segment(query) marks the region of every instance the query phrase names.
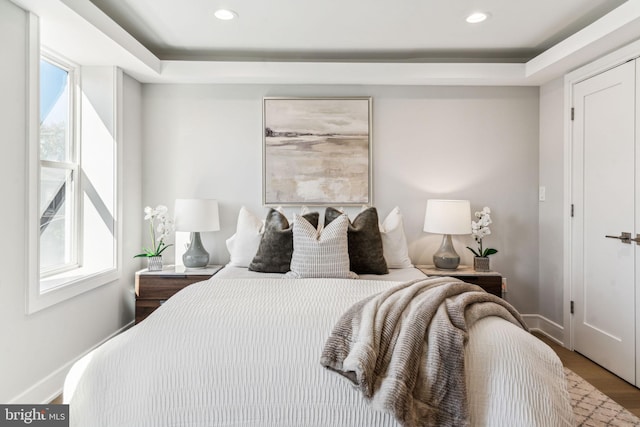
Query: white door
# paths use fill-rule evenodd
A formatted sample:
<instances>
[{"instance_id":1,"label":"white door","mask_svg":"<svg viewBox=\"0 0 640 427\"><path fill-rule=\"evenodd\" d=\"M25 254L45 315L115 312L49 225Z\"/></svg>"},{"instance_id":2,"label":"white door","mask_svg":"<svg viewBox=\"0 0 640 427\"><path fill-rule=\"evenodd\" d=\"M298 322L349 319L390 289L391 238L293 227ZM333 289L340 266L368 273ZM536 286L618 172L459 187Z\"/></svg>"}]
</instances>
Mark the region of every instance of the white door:
<instances>
[{"instance_id":1,"label":"white door","mask_svg":"<svg viewBox=\"0 0 640 427\"><path fill-rule=\"evenodd\" d=\"M617 238L625 232L635 239L635 190L636 186L635 121L635 61L631 61L575 85L573 89L574 120L573 124L572 185L574 212L572 223L572 298L574 305L572 324L574 349L631 383L636 384L635 361L635 262L636 242Z\"/></svg>"}]
</instances>

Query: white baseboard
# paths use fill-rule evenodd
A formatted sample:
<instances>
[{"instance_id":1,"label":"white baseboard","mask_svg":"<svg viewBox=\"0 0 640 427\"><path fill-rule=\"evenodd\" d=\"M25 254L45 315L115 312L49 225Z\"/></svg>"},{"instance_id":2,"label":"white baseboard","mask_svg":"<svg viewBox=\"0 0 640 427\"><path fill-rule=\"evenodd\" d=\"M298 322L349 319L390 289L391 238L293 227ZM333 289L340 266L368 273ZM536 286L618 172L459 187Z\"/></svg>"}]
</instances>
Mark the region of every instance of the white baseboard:
<instances>
[{"instance_id":1,"label":"white baseboard","mask_svg":"<svg viewBox=\"0 0 640 427\"><path fill-rule=\"evenodd\" d=\"M525 314L521 316L531 331L538 332L561 345L564 345L564 327L538 314Z\"/></svg>"},{"instance_id":2,"label":"white baseboard","mask_svg":"<svg viewBox=\"0 0 640 427\"><path fill-rule=\"evenodd\" d=\"M8 404L46 404L50 402L62 393L65 377L73 364L91 351L110 339L128 329L134 325L134 321L132 321L107 337L85 352L67 363L32 386L22 393L10 400Z\"/></svg>"}]
</instances>

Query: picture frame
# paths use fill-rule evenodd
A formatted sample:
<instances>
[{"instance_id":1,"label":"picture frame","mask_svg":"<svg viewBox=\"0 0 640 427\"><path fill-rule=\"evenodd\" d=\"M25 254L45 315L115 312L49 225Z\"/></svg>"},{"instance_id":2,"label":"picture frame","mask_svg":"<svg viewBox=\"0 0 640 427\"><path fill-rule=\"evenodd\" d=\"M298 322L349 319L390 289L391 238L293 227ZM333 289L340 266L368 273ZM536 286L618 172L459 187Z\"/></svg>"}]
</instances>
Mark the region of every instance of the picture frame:
<instances>
[{"instance_id":1,"label":"picture frame","mask_svg":"<svg viewBox=\"0 0 640 427\"><path fill-rule=\"evenodd\" d=\"M263 102L263 205L268 206L300 205L333 206L372 205L372 97L264 97Z\"/></svg>"}]
</instances>

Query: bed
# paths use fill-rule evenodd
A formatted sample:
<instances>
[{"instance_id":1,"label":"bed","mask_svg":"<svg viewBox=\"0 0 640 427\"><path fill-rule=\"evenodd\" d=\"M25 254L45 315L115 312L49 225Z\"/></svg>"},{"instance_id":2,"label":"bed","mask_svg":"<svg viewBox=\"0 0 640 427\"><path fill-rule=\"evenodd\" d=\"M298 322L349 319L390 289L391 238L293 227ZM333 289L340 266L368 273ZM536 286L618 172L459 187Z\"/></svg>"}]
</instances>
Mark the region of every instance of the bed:
<instances>
[{"instance_id":1,"label":"bed","mask_svg":"<svg viewBox=\"0 0 640 427\"><path fill-rule=\"evenodd\" d=\"M338 318L353 304L369 295L421 274L417 269L396 270L383 277L351 279L311 279L289 280L233 267L222 270L210 280L193 285L178 293L143 322L99 347L74 366L65 383L64 398L70 405L71 424L78 426L399 426L391 415L373 409L348 381L322 367L319 362L323 344ZM465 356L471 425L504 425L557 426L572 425L572 413L566 393L562 366L551 349L523 330L499 318L487 318L472 326Z\"/></svg>"},{"instance_id":2,"label":"bed","mask_svg":"<svg viewBox=\"0 0 640 427\"><path fill-rule=\"evenodd\" d=\"M357 278L291 278L290 273L266 273L233 266L233 261L210 279L190 286L179 292L142 322L92 351L73 366L65 381L64 401L70 404L71 426L111 427L126 426L397 426L402 425L396 416L373 405L347 378L321 365L320 358L336 324L354 304L426 276L415 267L389 268L387 274L362 274ZM501 318L489 316L474 322L464 348L464 378L468 400L469 424L475 426L573 426L573 417L561 362L550 348L523 329ZM295 270L295 250L290 267Z\"/></svg>"}]
</instances>

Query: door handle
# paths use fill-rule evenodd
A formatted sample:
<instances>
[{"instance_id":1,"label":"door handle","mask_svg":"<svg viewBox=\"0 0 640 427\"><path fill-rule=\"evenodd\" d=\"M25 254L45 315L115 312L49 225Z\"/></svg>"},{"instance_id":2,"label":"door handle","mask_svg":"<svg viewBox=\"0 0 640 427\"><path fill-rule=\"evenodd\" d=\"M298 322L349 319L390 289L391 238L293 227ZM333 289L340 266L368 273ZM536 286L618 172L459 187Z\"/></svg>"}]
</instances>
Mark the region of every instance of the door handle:
<instances>
[{"instance_id":1,"label":"door handle","mask_svg":"<svg viewBox=\"0 0 640 427\"><path fill-rule=\"evenodd\" d=\"M636 238L635 238L630 239L631 241L636 242L637 245L640 245L640 234L636 234Z\"/></svg>"},{"instance_id":2,"label":"door handle","mask_svg":"<svg viewBox=\"0 0 640 427\"><path fill-rule=\"evenodd\" d=\"M636 242L638 244L640 244L640 235L637 235L636 239L631 239L631 233L627 232L621 232L621 236L613 236L607 235L604 237L609 238L617 239L621 240L621 242L626 244L630 244L632 240Z\"/></svg>"}]
</instances>

